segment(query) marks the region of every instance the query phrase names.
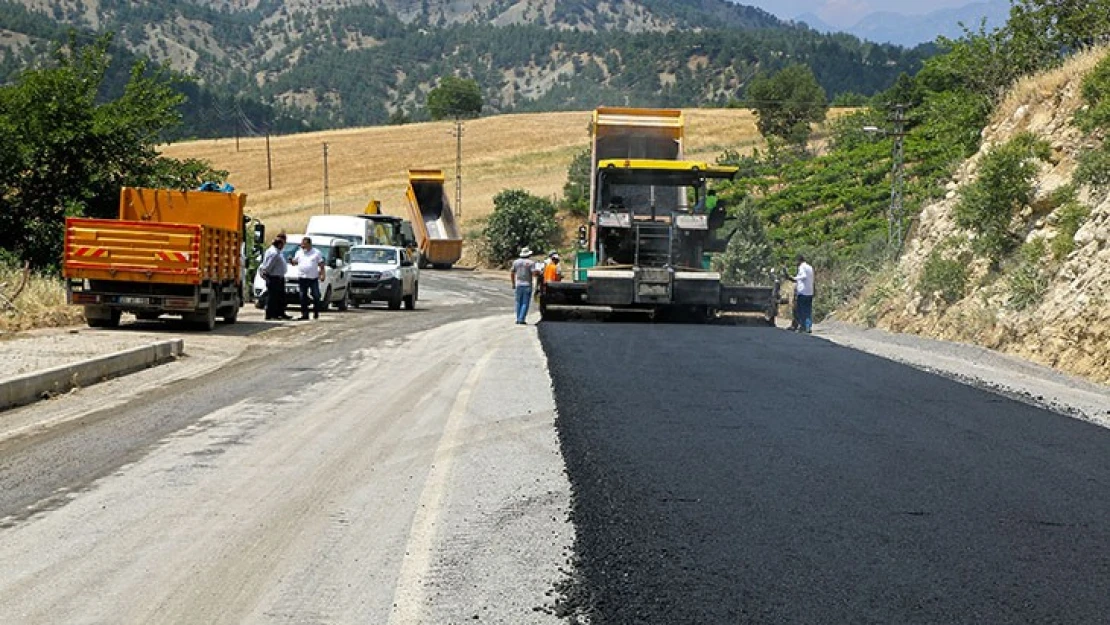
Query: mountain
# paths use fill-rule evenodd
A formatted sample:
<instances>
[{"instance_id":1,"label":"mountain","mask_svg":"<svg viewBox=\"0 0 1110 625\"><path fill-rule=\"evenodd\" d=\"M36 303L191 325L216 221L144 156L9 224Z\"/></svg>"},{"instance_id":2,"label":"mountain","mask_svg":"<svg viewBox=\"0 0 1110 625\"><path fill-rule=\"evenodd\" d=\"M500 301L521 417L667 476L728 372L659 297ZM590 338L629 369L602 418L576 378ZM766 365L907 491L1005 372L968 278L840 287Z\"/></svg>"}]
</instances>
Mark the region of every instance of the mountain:
<instances>
[{"instance_id":1,"label":"mountain","mask_svg":"<svg viewBox=\"0 0 1110 625\"><path fill-rule=\"evenodd\" d=\"M481 85L488 112L584 109L603 103L648 106L722 105L741 96L752 77L795 63L809 64L831 97L843 92L870 94L888 87L901 72L914 72L928 51L866 42L842 34L828 35L780 20L764 11L722 0L612 0L600 3L577 0L257 0L154 0L140 4L124 0L0 0L0 81L9 80L21 68L43 57L69 27L87 34L114 31L120 56L143 55L197 79L187 111L191 135L224 135L271 126L284 131L374 124L423 118L425 96L442 75L456 74L472 78Z\"/></svg>"},{"instance_id":2,"label":"mountain","mask_svg":"<svg viewBox=\"0 0 1110 625\"><path fill-rule=\"evenodd\" d=\"M988 28L996 28L1005 24L1009 16L1010 0L990 0L953 8L936 10L923 15L909 15L885 11L868 14L853 26L843 29L830 26L811 12L796 17L794 22L803 23L821 33L845 32L865 40L888 43L904 46L914 46L936 40L939 35L954 39L963 34L962 24L972 30L977 30L982 20L986 18Z\"/></svg>"},{"instance_id":3,"label":"mountain","mask_svg":"<svg viewBox=\"0 0 1110 625\"><path fill-rule=\"evenodd\" d=\"M986 18L988 27L998 27L1005 24L1009 16L1010 5L1009 0L994 0L990 2L977 3L957 8L934 11L924 15L902 15L884 12L870 14L849 30L851 34L870 40L911 46L935 40L939 34L949 38L958 38L963 32L961 23L973 30L977 30L981 21Z\"/></svg>"}]
</instances>

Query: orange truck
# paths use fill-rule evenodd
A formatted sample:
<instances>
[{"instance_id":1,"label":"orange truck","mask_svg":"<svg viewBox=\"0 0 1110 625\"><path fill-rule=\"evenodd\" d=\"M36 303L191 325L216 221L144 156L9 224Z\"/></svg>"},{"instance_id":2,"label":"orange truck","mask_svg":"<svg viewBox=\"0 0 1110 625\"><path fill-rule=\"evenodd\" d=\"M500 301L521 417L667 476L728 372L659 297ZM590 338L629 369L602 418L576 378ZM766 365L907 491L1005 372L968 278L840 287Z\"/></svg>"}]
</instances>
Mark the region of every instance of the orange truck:
<instances>
[{"instance_id":1,"label":"orange truck","mask_svg":"<svg viewBox=\"0 0 1110 625\"><path fill-rule=\"evenodd\" d=\"M410 211L411 221L419 250L419 262L422 267L430 266L442 269L448 269L461 258L463 241L453 214L451 205L444 188L445 175L441 169L409 169L408 174L409 184L406 194Z\"/></svg>"},{"instance_id":2,"label":"orange truck","mask_svg":"<svg viewBox=\"0 0 1110 625\"><path fill-rule=\"evenodd\" d=\"M120 193L119 219L66 218L63 271L67 284L68 303L83 306L89 327L117 327L123 312L133 313L139 320L153 320L165 315L176 315L207 330L214 329L217 317L234 324L244 300L244 218L245 194L204 191L182 191L124 187Z\"/></svg>"}]
</instances>

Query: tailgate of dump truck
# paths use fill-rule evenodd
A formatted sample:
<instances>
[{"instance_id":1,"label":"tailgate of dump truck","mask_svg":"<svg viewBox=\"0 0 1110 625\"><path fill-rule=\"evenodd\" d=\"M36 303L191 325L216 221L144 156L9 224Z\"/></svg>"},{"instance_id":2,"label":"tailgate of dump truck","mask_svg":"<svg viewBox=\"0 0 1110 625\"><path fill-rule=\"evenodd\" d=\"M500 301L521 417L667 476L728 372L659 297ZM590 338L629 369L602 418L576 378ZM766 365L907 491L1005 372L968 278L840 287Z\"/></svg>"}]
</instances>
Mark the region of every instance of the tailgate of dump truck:
<instances>
[{"instance_id":1,"label":"tailgate of dump truck","mask_svg":"<svg viewBox=\"0 0 1110 625\"><path fill-rule=\"evenodd\" d=\"M66 278L182 284L199 284L205 281L223 281L238 279L240 253L237 232L202 225L77 218L67 218L63 265L63 273Z\"/></svg>"}]
</instances>

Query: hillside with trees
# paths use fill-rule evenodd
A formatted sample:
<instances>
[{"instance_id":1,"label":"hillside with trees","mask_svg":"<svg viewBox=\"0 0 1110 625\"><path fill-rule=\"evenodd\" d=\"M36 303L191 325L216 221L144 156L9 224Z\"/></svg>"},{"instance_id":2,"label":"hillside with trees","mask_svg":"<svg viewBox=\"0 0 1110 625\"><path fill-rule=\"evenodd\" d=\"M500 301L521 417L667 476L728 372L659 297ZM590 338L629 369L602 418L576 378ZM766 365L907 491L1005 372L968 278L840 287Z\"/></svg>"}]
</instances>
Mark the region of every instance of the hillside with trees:
<instances>
[{"instance_id":1,"label":"hillside with trees","mask_svg":"<svg viewBox=\"0 0 1110 625\"><path fill-rule=\"evenodd\" d=\"M864 42L850 36L821 34L805 27L782 22L760 10L721 0L659 0L607 3L525 1L296 3L261 1L237 11L217 2L156 0L144 3L96 0L75 4L60 2L0 1L0 83L12 81L19 71L45 58L70 27L87 40L102 32L116 32L114 52L125 69L135 57L148 58L194 80L187 88L183 134L197 136L229 136L238 132L291 131L380 124L428 119L427 94L448 74L478 82L485 105L484 114L587 109L603 103L642 106L717 106L743 98L753 78L798 63L809 66L830 98L853 94L872 95L889 87L901 73L914 73L933 50L932 45L912 50Z\"/></svg>"},{"instance_id":2,"label":"hillside with trees","mask_svg":"<svg viewBox=\"0 0 1110 625\"><path fill-rule=\"evenodd\" d=\"M738 247L716 261L724 271L744 275L752 262L781 267L800 251L818 268L817 315L839 314L864 324L981 344L1104 381L1110 379L1110 357L1104 348L1110 332L1105 296L1110 290L1110 151L1105 137L1110 125L1110 51L1105 46L1110 26L1110 5L1103 3L1057 3L1046 0L1016 0L1008 24L994 31L972 31L949 43L914 76L905 76L866 107L832 122L829 145L816 153L766 125L769 149L749 155L728 152L720 160L741 166L741 176L724 193L747 233L732 240ZM903 211L893 212L892 180L901 170ZM749 254L753 240L757 248L770 241L771 253ZM757 228L750 227L750 212L761 218ZM900 154L893 144L899 136L905 141ZM898 110L905 111L902 125L894 121Z\"/></svg>"}]
</instances>

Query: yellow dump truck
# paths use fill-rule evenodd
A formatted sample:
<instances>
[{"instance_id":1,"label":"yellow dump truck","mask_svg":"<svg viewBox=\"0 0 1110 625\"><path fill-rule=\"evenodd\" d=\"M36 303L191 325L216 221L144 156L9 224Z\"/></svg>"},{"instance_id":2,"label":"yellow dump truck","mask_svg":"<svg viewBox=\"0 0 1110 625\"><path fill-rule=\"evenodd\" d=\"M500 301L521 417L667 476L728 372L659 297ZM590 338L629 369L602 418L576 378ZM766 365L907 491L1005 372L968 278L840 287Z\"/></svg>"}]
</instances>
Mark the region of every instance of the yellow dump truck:
<instances>
[{"instance_id":1,"label":"yellow dump truck","mask_svg":"<svg viewBox=\"0 0 1110 625\"><path fill-rule=\"evenodd\" d=\"M72 304L84 306L87 324L92 327L116 327L123 312L133 313L140 319L158 319L162 314L177 315L208 330L214 329L217 317L234 324L243 301L244 194L204 191L177 191L158 189L122 188L118 219L67 218L62 272L67 281L67 299Z\"/></svg>"},{"instance_id":2,"label":"yellow dump truck","mask_svg":"<svg viewBox=\"0 0 1110 625\"><path fill-rule=\"evenodd\" d=\"M449 268L461 258L463 241L453 215L451 205L444 189L445 176L442 170L430 169L409 169L408 174L409 185L406 194L410 210L411 221L419 250L419 259L422 267Z\"/></svg>"}]
</instances>

